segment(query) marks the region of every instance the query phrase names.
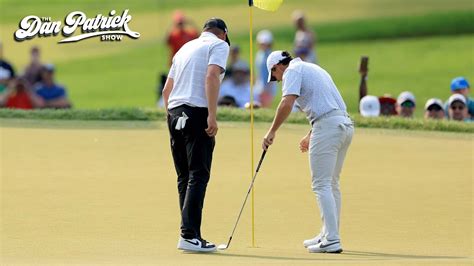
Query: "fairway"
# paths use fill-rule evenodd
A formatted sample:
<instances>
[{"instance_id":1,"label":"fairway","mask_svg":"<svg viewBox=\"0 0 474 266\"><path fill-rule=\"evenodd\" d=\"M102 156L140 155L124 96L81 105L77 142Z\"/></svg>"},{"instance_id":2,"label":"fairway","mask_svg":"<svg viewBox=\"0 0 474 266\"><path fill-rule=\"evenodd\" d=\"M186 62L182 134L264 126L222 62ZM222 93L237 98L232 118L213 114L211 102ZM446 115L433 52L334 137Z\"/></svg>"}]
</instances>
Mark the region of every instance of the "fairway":
<instances>
[{"instance_id":1,"label":"fairway","mask_svg":"<svg viewBox=\"0 0 474 266\"><path fill-rule=\"evenodd\" d=\"M322 265L327 264L382 265L473 265L473 135L451 133L357 129L340 179L343 198L341 233L344 254L310 254L302 247L302 241L316 234L321 224L315 198L311 190L307 154L299 153L298 142L310 128L302 125L284 125L269 151L256 181L255 196L256 247L251 247L250 204L247 205L229 250L207 255L183 253L176 249L179 232L179 212L175 173L170 153L168 132L164 123L148 122L94 122L9 120L1 119L0 124L0 265L32 264L39 265L65 264L90 265L234 265L242 263L260 265ZM208 187L202 229L204 237L218 244L226 242L250 182L250 132L247 124L222 122L216 142L211 180ZM269 124L256 124L255 135L255 161L260 155L260 142Z\"/></svg>"}]
</instances>

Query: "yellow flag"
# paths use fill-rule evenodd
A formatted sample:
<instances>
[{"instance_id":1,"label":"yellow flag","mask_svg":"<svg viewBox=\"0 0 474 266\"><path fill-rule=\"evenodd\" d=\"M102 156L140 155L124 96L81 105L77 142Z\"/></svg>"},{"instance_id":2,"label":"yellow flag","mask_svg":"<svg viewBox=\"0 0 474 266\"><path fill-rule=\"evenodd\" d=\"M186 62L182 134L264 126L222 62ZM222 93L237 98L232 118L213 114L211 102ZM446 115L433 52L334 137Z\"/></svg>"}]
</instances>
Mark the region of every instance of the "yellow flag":
<instances>
[{"instance_id":1,"label":"yellow flag","mask_svg":"<svg viewBox=\"0 0 474 266\"><path fill-rule=\"evenodd\" d=\"M275 11L279 8L283 1L284 0L253 0L253 5L258 8L268 11Z\"/></svg>"}]
</instances>

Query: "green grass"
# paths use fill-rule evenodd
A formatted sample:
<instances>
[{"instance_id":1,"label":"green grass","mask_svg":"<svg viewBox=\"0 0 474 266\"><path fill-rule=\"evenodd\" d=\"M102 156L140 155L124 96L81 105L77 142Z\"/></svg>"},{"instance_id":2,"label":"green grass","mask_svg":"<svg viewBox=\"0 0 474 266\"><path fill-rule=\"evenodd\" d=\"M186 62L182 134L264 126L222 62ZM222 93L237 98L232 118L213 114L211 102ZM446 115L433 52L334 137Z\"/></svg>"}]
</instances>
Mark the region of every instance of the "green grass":
<instances>
[{"instance_id":1,"label":"green grass","mask_svg":"<svg viewBox=\"0 0 474 266\"><path fill-rule=\"evenodd\" d=\"M474 82L472 51L474 40L473 5L471 1L420 0L416 1L400 0L337 0L333 1L311 0L286 1L277 14L255 10L255 33L264 25L272 29L276 38L274 49L292 50L293 29L289 15L293 9L304 7L311 25L315 28L319 39L317 50L321 65L330 72L344 97L350 112L357 112L357 89L359 78L357 67L360 55L370 56L369 93L377 95L389 93L395 96L403 90L413 91L418 99L417 117L421 115L424 102L431 97L446 99L449 95L449 82L453 77L462 75ZM203 16L219 13L224 16L232 27L232 43L241 45L243 58L247 60L249 52L247 14L234 11L244 9L247 1L227 0L210 0L203 2L187 0L148 0L131 2L125 0L96 2L91 0L72 1L58 0L26 0L20 1L0 0L0 22L2 27L7 23L18 23L18 18L30 13L47 16L57 14L62 19L67 12L78 10L96 12L111 9L130 8L134 13L135 27L143 30L142 38L137 41L126 40L122 43L101 43L96 40L90 40L71 45L56 45L53 40L37 39L30 42L15 43L11 48L7 40L5 46L6 57L14 64L22 66L26 61L27 50L32 43L40 44L45 51L44 60L57 64L57 81L66 86L75 108L155 107L157 75L168 70L168 51L163 42L163 35L173 8L181 8L199 22ZM153 28L146 22L163 23L163 28L152 30L143 28ZM4 31L0 36L6 39L11 35ZM277 96L273 107L279 102Z\"/></svg>"},{"instance_id":2,"label":"green grass","mask_svg":"<svg viewBox=\"0 0 474 266\"><path fill-rule=\"evenodd\" d=\"M419 107L417 114L421 115L422 107L428 98L435 97L447 99L450 93L449 88L450 81L454 76L464 75L470 80L474 80L474 75L469 70L474 68L474 64L471 58L474 39L473 35L412 39L327 43L322 43L317 47L321 65L331 73L343 96L351 113L357 112L357 101L359 76L357 70L358 61L361 55L370 55L369 93L379 95L390 92L394 97L404 90L412 90L417 97ZM76 108L151 107L155 105L155 93L157 73L167 71L167 56L159 56L167 53L164 47L156 44L151 44L117 55L99 56L89 59L83 59L60 63L58 67L58 81L67 85L72 100ZM291 49L291 42L283 42L274 48L278 49ZM248 51L248 44L241 42L245 58Z\"/></svg>"},{"instance_id":3,"label":"green grass","mask_svg":"<svg viewBox=\"0 0 474 266\"><path fill-rule=\"evenodd\" d=\"M117 55L99 56L87 59L86 58L58 64L58 80L67 85L72 100L76 108L124 107L153 107L156 100L156 89L159 70L163 71L167 61L167 57L160 56L160 54L165 54L165 47L151 43L139 47Z\"/></svg>"},{"instance_id":4,"label":"green grass","mask_svg":"<svg viewBox=\"0 0 474 266\"><path fill-rule=\"evenodd\" d=\"M73 1L63 0L0 0L0 23L18 23L19 19L27 15L34 14L41 16L50 16L61 20L66 14L74 10L80 10L88 13L105 12L114 9L119 10L129 8L133 13L155 12L159 17L175 9L181 9L186 11L221 8L220 16L228 17L226 11L233 11L236 7L247 8L248 0L204 0L200 1L192 0L142 0L138 1L120 0L77 0ZM440 0L337 0L330 1L320 0L285 0L280 9L282 14L288 15L294 9L305 9L309 14L314 14L311 19L318 20L328 14L332 17L342 16L346 17L354 13L367 16L378 16L423 13L437 11L461 9L473 9L472 0L456 0L452 1ZM257 11L260 16L263 12Z\"/></svg>"},{"instance_id":5,"label":"green grass","mask_svg":"<svg viewBox=\"0 0 474 266\"><path fill-rule=\"evenodd\" d=\"M370 56L369 93L379 95L389 93L395 96L403 90L410 90L415 92L420 108L428 98L435 97L446 99L450 96L449 83L454 76L463 75L474 81L474 76L469 70L474 68L472 57L472 45L474 39L472 35L400 39L352 41L335 41L335 39L322 39L317 48L320 64L331 73L348 105L349 111L357 112L359 75L357 71L357 65L361 54ZM66 85L75 108L154 107L156 98L157 74L168 70L168 52L165 46L154 41L143 42L138 48L125 49L124 52L65 61L58 64L58 81ZM395 21L407 25L412 25L414 29L412 34L417 31L415 24L420 19L416 17L406 17L406 18L359 21L353 23L367 23L372 25L389 24ZM292 44L290 28L276 33L277 43L274 48L291 50ZM233 43L241 45L243 58L248 60L248 36L238 35L232 38ZM398 33L389 31L382 33L370 28L352 37L358 39L377 34L403 34L403 31ZM317 29L324 31L328 27L335 32L344 31L351 23L326 24ZM430 23L445 17L454 18L454 14L439 14L429 16L430 18L422 28L429 28ZM462 24L471 12L464 12L453 25ZM421 107L416 114L421 115ZM471 29L474 23L465 28ZM274 102L275 107L278 102L278 98ZM454 32L456 27L449 28Z\"/></svg>"},{"instance_id":6,"label":"green grass","mask_svg":"<svg viewBox=\"0 0 474 266\"><path fill-rule=\"evenodd\" d=\"M356 112L358 104L358 82L360 78L357 72L358 62L361 55L366 55L370 57L369 67L370 71L368 83L369 93L378 96L388 93L395 97L401 92L407 90L413 92L417 98L417 115L421 117L425 102L430 98L435 97L447 100L450 94L450 85L451 79L457 76L464 76L474 82L474 74L470 70L474 69L474 62L472 58L472 44L474 40L474 35L464 35L466 36L425 38L418 39L351 43L340 43L321 46L319 51L322 65L331 73L341 90L351 112Z\"/></svg>"},{"instance_id":7,"label":"green grass","mask_svg":"<svg viewBox=\"0 0 474 266\"><path fill-rule=\"evenodd\" d=\"M29 111L5 109L0 109L0 118L7 119L28 119L51 120L88 120L111 121L165 121L166 112L162 109L124 108L114 108L112 109L82 109L60 110L37 110ZM358 115L353 116L356 127L367 128L401 129L414 130L455 132L474 133L474 123L467 123L451 121L429 121L421 119L406 119L394 117L364 118ZM250 112L246 110L223 108L219 108L218 113L218 121L225 121L250 122ZM266 109L255 110L254 122L272 122L275 111ZM301 124L309 124L303 113L292 113L287 121L288 123Z\"/></svg>"},{"instance_id":8,"label":"green grass","mask_svg":"<svg viewBox=\"0 0 474 266\"><path fill-rule=\"evenodd\" d=\"M197 8L202 7L201 1L189 0L141 0L137 1L123 0L103 0L99 1L93 0L77 0L73 1L61 0L0 0L0 23L9 23L13 22L17 23L21 18L33 14L42 17L50 17L61 20L70 12L77 10L83 11L87 14L92 14L98 12L106 13L111 10L120 10L129 9L132 14L148 12L152 11L158 14L164 11L169 11L178 8ZM224 5L235 4L236 0L206 0L206 6L220 6Z\"/></svg>"},{"instance_id":9,"label":"green grass","mask_svg":"<svg viewBox=\"0 0 474 266\"><path fill-rule=\"evenodd\" d=\"M340 22L322 23L315 23L310 26L317 34L319 43L364 40L391 39L414 37L451 35L474 33L474 10L466 10L446 13L435 13L423 15L381 18L361 19ZM276 39L280 41L293 41L294 27L279 27L272 30ZM240 40L249 37L248 36L238 36Z\"/></svg>"},{"instance_id":10,"label":"green grass","mask_svg":"<svg viewBox=\"0 0 474 266\"><path fill-rule=\"evenodd\" d=\"M164 119L165 115L164 110L157 110L133 108L118 108L112 109L75 109L55 110L51 109L35 110L28 111L22 110L4 109L0 109L0 117L5 118L37 119L58 120L88 120L111 121L150 121Z\"/></svg>"},{"instance_id":11,"label":"green grass","mask_svg":"<svg viewBox=\"0 0 474 266\"><path fill-rule=\"evenodd\" d=\"M103 0L99 1L91 0L68 1L64 0L23 0L19 1L15 0L0 0L0 23L9 23L13 22L17 23L24 17L28 15L36 15L42 17L51 17L55 20L59 20L63 21L65 16L70 12L78 10L88 13L103 12L103 13L108 12L113 9L116 10L130 9L132 11L158 10L160 0L142 0L138 1L116 0Z\"/></svg>"}]
</instances>

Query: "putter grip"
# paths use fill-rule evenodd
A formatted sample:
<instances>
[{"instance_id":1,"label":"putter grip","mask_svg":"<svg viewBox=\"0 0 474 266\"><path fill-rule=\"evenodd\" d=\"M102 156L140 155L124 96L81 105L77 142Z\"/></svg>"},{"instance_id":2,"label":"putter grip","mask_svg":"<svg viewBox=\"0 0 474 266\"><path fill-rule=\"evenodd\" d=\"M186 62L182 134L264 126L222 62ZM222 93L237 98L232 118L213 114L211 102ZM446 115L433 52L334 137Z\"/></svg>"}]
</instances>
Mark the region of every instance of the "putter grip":
<instances>
[{"instance_id":1,"label":"putter grip","mask_svg":"<svg viewBox=\"0 0 474 266\"><path fill-rule=\"evenodd\" d=\"M265 150L263 150L260 160L257 167L256 172L258 172L265 156L267 151Z\"/></svg>"}]
</instances>

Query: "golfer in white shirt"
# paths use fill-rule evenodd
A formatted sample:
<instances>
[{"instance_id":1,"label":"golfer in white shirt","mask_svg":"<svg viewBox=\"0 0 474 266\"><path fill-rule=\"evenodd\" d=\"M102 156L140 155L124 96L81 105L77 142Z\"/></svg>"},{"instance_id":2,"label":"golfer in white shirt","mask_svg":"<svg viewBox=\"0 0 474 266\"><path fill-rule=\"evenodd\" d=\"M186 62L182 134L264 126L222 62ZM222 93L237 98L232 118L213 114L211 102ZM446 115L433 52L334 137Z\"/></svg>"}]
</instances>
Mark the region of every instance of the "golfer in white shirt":
<instances>
[{"instance_id":1,"label":"golfer in white shirt","mask_svg":"<svg viewBox=\"0 0 474 266\"><path fill-rule=\"evenodd\" d=\"M323 69L315 64L304 62L299 58L293 59L287 51L273 51L267 59L267 67L270 74L269 81L282 81L282 99L279 105L271 127L264 138L262 146L265 150L274 142L277 130L290 114L295 102L306 115L312 126L311 131L300 141L300 148L303 153L309 150L309 155L312 178L312 188L317 197L323 224L322 228L318 235L303 242L304 246L311 252L320 253L341 253L342 249L339 233L339 221L341 206L341 194L339 188L339 177L348 148L351 142L354 131L353 124L346 111L346 106L339 92L330 75Z\"/></svg>"}]
</instances>

